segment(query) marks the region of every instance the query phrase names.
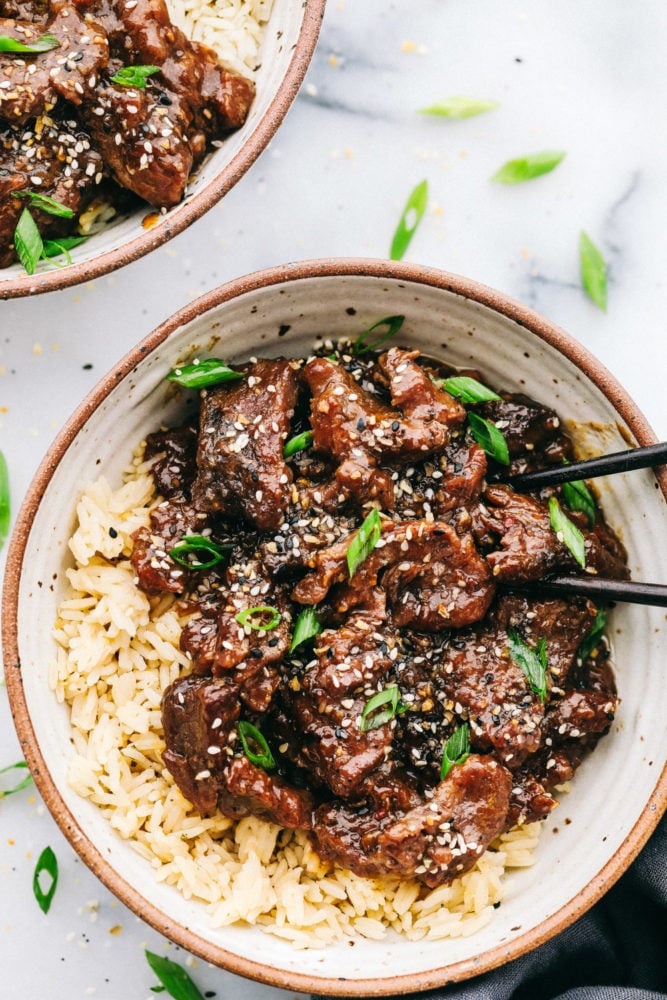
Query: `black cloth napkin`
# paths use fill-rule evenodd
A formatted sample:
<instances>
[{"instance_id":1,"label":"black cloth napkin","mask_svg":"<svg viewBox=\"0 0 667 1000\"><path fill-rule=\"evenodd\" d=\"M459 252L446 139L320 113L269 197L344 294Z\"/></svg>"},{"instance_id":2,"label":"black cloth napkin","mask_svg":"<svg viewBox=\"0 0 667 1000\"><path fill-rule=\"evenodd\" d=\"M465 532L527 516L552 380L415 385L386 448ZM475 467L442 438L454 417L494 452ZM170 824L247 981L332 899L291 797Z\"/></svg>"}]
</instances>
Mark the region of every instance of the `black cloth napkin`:
<instances>
[{"instance_id":1,"label":"black cloth napkin","mask_svg":"<svg viewBox=\"0 0 667 1000\"><path fill-rule=\"evenodd\" d=\"M420 1000L661 1000L667 996L667 817L664 818L638 858L618 882L590 911L559 935L530 953L491 972L467 981L419 994Z\"/></svg>"}]
</instances>

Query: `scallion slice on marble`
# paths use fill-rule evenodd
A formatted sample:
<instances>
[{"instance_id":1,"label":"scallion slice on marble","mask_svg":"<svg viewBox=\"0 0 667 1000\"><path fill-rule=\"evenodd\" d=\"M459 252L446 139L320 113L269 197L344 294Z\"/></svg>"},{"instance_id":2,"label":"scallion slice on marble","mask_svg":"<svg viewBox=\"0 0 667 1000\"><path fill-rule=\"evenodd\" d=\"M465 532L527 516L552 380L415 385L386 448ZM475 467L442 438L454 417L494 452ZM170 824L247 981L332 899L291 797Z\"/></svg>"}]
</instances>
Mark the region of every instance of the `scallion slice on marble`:
<instances>
[{"instance_id":1,"label":"scallion slice on marble","mask_svg":"<svg viewBox=\"0 0 667 1000\"><path fill-rule=\"evenodd\" d=\"M603 311L607 310L607 274L605 261L599 249L585 232L581 231L579 241L579 253L582 285L590 299Z\"/></svg>"},{"instance_id":2,"label":"scallion slice on marble","mask_svg":"<svg viewBox=\"0 0 667 1000\"><path fill-rule=\"evenodd\" d=\"M58 879L58 864L57 859L51 847L47 846L40 855L33 874L33 894L39 906L45 914L49 911L56 890ZM41 885L46 881L46 889Z\"/></svg>"},{"instance_id":3,"label":"scallion slice on marble","mask_svg":"<svg viewBox=\"0 0 667 1000\"><path fill-rule=\"evenodd\" d=\"M515 184L539 177L554 170L560 163L566 155L565 151L547 150L506 161L491 178L492 181L505 184Z\"/></svg>"},{"instance_id":4,"label":"scallion slice on marble","mask_svg":"<svg viewBox=\"0 0 667 1000\"><path fill-rule=\"evenodd\" d=\"M146 960L162 986L174 1000L205 1000L184 968L179 964L166 957L155 954L145 949Z\"/></svg>"},{"instance_id":5,"label":"scallion slice on marble","mask_svg":"<svg viewBox=\"0 0 667 1000\"><path fill-rule=\"evenodd\" d=\"M402 213L391 243L390 252L390 260L401 260L407 250L426 208L428 200L428 183L426 179L416 185L410 194Z\"/></svg>"},{"instance_id":6,"label":"scallion slice on marble","mask_svg":"<svg viewBox=\"0 0 667 1000\"><path fill-rule=\"evenodd\" d=\"M462 96L454 96L418 110L422 114L453 119L463 119L479 115L495 109L499 106L498 102Z\"/></svg>"}]
</instances>

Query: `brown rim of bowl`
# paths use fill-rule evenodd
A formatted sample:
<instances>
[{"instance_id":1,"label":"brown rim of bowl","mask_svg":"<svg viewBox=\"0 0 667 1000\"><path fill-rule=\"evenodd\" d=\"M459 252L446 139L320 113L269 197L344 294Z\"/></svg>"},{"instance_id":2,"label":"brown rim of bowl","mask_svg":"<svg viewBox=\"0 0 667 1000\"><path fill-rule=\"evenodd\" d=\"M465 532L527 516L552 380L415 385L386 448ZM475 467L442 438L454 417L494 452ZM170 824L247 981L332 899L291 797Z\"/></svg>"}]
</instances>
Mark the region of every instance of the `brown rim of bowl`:
<instances>
[{"instance_id":1,"label":"brown rim of bowl","mask_svg":"<svg viewBox=\"0 0 667 1000\"><path fill-rule=\"evenodd\" d=\"M423 973L376 979L337 979L275 969L234 954L210 942L165 916L116 873L79 827L59 793L43 759L32 726L21 684L17 626L17 597L23 557L35 513L52 475L78 431L107 395L135 366L179 327L220 304L248 292L303 278L347 276L372 276L446 289L489 307L528 330L566 356L607 397L641 446L656 442L656 436L640 410L619 383L595 357L561 329L522 304L469 278L417 265L369 259L332 259L308 261L273 267L226 283L182 308L139 343L96 386L63 427L37 470L17 518L8 551L2 603L2 633L8 695L21 745L39 791L60 828L85 863L121 901L159 932L204 960L239 975L283 989L342 996L379 996L417 992L476 976L515 959L555 936L581 916L613 885L638 854L659 821L667 801L667 766L663 770L643 811L623 845L574 899L531 931L475 957ZM663 495L667 500L667 468L654 470Z\"/></svg>"},{"instance_id":2,"label":"brown rim of bowl","mask_svg":"<svg viewBox=\"0 0 667 1000\"><path fill-rule=\"evenodd\" d=\"M3 281L0 273L0 300L59 290L99 277L135 261L173 238L206 213L237 183L263 151L277 131L297 95L309 66L318 38L327 0L303 0L304 13L301 29L286 73L279 90L255 128L236 155L213 181L178 206L159 224L120 246L102 253L97 257L38 275L22 275ZM154 211L146 204L145 214Z\"/></svg>"}]
</instances>

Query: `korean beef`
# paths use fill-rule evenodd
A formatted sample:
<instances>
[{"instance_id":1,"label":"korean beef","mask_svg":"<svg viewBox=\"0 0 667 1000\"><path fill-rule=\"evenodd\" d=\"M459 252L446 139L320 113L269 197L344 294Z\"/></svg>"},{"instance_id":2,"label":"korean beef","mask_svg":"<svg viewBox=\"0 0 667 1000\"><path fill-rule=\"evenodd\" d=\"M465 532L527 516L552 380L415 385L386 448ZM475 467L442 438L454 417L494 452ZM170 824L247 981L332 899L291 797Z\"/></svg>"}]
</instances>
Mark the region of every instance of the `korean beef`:
<instances>
[{"instance_id":1,"label":"korean beef","mask_svg":"<svg viewBox=\"0 0 667 1000\"><path fill-rule=\"evenodd\" d=\"M188 180L213 142L243 124L254 95L253 81L224 69L212 49L190 40L171 22L163 0L0 0L0 34L11 51L0 51L0 266L8 266L16 256L15 233L21 214L28 207L42 236L53 240L75 234L79 217L94 203L103 202L123 207L139 198L161 210L180 203ZM34 197L38 195L59 203L60 211Z\"/></svg>"},{"instance_id":2,"label":"korean beef","mask_svg":"<svg viewBox=\"0 0 667 1000\"><path fill-rule=\"evenodd\" d=\"M561 600L542 596L532 583L551 573L582 572L569 546L550 524L549 501L553 496L584 542L587 571L622 578L628 575L624 550L595 505L587 512L570 508L561 487L527 495L497 481L503 476L573 459L573 448L555 412L525 396L490 392L464 405L451 371L411 349L355 354L351 345L327 342L307 359L251 359L228 381L201 389L199 411L186 425L150 434L146 445L159 498L148 528L136 531L132 559L139 585L150 594L176 594L184 621L180 645L192 660L192 670L163 693L164 763L196 810L240 818L254 813L286 828L307 829L320 856L362 875L398 875L436 887L469 870L495 837L519 823L544 819L555 806L554 788L571 778L582 760L610 728L618 700L604 632L604 611L584 598ZM476 431L475 416L500 432L508 450L500 457ZM463 372L463 381L485 388L479 372Z\"/></svg>"}]
</instances>

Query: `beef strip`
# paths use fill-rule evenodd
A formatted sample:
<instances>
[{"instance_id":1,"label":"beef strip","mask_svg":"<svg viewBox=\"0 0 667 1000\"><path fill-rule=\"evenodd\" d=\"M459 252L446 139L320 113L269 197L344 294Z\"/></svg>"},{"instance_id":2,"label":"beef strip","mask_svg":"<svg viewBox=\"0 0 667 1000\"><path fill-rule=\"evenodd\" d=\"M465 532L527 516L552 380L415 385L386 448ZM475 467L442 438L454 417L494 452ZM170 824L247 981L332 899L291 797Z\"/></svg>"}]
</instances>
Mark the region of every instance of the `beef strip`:
<instances>
[{"instance_id":1,"label":"beef strip","mask_svg":"<svg viewBox=\"0 0 667 1000\"><path fill-rule=\"evenodd\" d=\"M133 535L134 544L131 558L141 589L150 592L165 591L175 593L183 593L189 581L189 570L170 557L170 550L189 535L201 535L207 516L198 511L183 497L162 501L151 513L150 528L139 528Z\"/></svg>"},{"instance_id":2,"label":"beef strip","mask_svg":"<svg viewBox=\"0 0 667 1000\"><path fill-rule=\"evenodd\" d=\"M60 97L78 107L97 81L107 65L109 54L107 36L99 26L86 23L73 6L62 6L46 24L37 25L27 22L0 19L0 33L28 45L35 42L45 31L54 36L60 44L46 52L31 54L0 53L0 121L20 126L54 108Z\"/></svg>"},{"instance_id":3,"label":"beef strip","mask_svg":"<svg viewBox=\"0 0 667 1000\"><path fill-rule=\"evenodd\" d=\"M470 535L459 536L449 524L435 521L395 522L387 520L383 523L382 536L372 553L364 561L352 579L348 582L347 552L352 539L348 537L330 548L316 553L312 560L314 572L298 583L291 595L296 602L318 604L334 584L341 584L334 598L334 605L341 613L357 604L379 580L386 591L392 611L392 619L398 626L428 631L438 631L446 627L461 627L483 617L493 597L494 586L489 568L477 551Z\"/></svg>"},{"instance_id":4,"label":"beef strip","mask_svg":"<svg viewBox=\"0 0 667 1000\"><path fill-rule=\"evenodd\" d=\"M507 583L523 583L537 580L560 569L572 572L578 565L567 545L558 538L551 525L549 510L545 504L531 497L514 492L509 486L488 486L483 495L484 503L479 512L479 521L488 532L500 538L501 548L490 552L487 559L496 580ZM587 570L612 578L627 578L628 570L622 545L603 524L596 524L592 531L584 531L585 557Z\"/></svg>"},{"instance_id":5,"label":"beef strip","mask_svg":"<svg viewBox=\"0 0 667 1000\"><path fill-rule=\"evenodd\" d=\"M9 265L14 257L14 234L19 217L28 204L27 198L12 197L16 192L33 190L56 200L77 215L82 212L99 193L106 172L100 153L91 148L89 137L80 127L75 119L44 116L33 125L22 128L0 129L0 268ZM33 207L30 211L44 238L58 238L71 233L76 220L48 214Z\"/></svg>"},{"instance_id":6,"label":"beef strip","mask_svg":"<svg viewBox=\"0 0 667 1000\"><path fill-rule=\"evenodd\" d=\"M248 377L204 391L201 407L200 431L197 458L198 474L192 486L193 501L199 510L221 512L227 517L240 517L263 532L280 526L291 495L292 472L283 459L284 443L289 434L297 393L296 367L292 362L260 360L253 365Z\"/></svg>"},{"instance_id":7,"label":"beef strip","mask_svg":"<svg viewBox=\"0 0 667 1000\"><path fill-rule=\"evenodd\" d=\"M408 352L393 348L379 360L380 369L388 378L392 404L391 408L359 385L351 373L326 358L315 358L304 366L303 377L312 391L311 420L314 449L334 457L339 463L335 476L345 496L353 496L361 502L377 499L382 509L390 510L394 507L392 478L387 470L379 468L380 459L403 463L442 450L449 441L451 428L459 426L465 418L465 411L445 392L437 387L414 361L419 352Z\"/></svg>"},{"instance_id":8,"label":"beef strip","mask_svg":"<svg viewBox=\"0 0 667 1000\"><path fill-rule=\"evenodd\" d=\"M482 403L475 409L479 414L492 422L500 429L507 444L510 457L510 467L504 470L505 474L514 475L551 465L560 465L564 459L572 461L573 453L571 441L563 432L560 420L554 411L522 394L506 394L501 399Z\"/></svg>"},{"instance_id":9,"label":"beef strip","mask_svg":"<svg viewBox=\"0 0 667 1000\"><path fill-rule=\"evenodd\" d=\"M284 827L308 828L311 822L312 800L308 791L292 788L281 779L252 764L243 753L239 754L239 742L235 728L240 712L237 685L224 680L188 677L174 682L163 694L162 710L167 748L163 753L163 760L185 797L203 814L217 808L224 814L235 819L256 813Z\"/></svg>"},{"instance_id":10,"label":"beef strip","mask_svg":"<svg viewBox=\"0 0 667 1000\"><path fill-rule=\"evenodd\" d=\"M325 860L334 860L361 876L374 876L388 873L407 878L417 876L431 888L451 881L471 868L489 844L504 828L511 790L511 777L508 771L492 758L471 755L466 762L452 769L446 779L438 784L432 797L397 817L390 813L384 822L375 814L362 813L345 805L322 806L315 813L314 834L316 849Z\"/></svg>"}]
</instances>

